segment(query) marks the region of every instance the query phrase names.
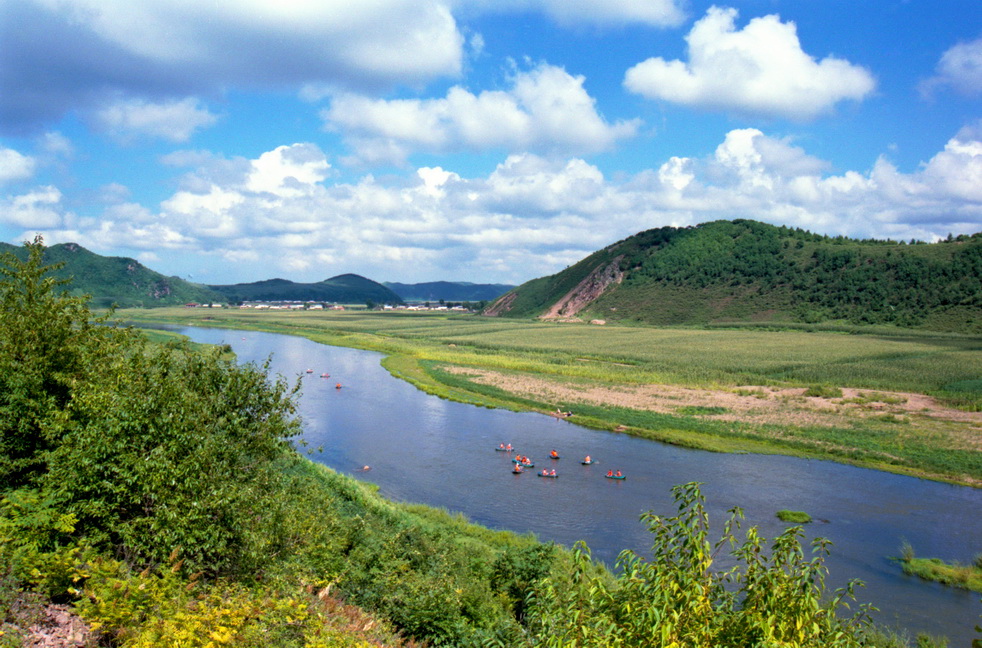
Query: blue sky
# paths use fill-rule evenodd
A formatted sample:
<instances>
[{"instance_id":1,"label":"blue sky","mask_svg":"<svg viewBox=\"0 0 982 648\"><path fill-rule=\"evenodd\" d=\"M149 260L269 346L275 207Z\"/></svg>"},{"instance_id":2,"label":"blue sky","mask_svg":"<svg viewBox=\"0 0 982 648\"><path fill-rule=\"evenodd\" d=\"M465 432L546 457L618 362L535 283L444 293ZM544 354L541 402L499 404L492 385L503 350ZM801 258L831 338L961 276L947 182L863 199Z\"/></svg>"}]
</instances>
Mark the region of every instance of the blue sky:
<instances>
[{"instance_id":1,"label":"blue sky","mask_svg":"<svg viewBox=\"0 0 982 648\"><path fill-rule=\"evenodd\" d=\"M0 240L16 244L40 232L48 244L73 241L103 255L133 256L155 270L205 283L230 283L279 277L311 282L350 271L381 281L520 282L560 270L599 248L648 228L741 218L860 238L932 240L982 230L982 8L977 0L742 0L715 4L693 0L279 0L0 0Z\"/></svg>"}]
</instances>

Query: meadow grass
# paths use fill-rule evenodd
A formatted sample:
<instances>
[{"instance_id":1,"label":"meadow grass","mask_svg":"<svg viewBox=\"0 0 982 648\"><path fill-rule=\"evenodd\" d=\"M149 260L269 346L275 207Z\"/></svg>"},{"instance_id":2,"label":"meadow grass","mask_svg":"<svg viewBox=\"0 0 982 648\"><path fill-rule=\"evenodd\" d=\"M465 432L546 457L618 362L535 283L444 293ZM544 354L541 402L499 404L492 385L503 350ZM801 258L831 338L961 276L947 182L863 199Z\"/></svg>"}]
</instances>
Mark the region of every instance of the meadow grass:
<instances>
[{"instance_id":1,"label":"meadow grass","mask_svg":"<svg viewBox=\"0 0 982 648\"><path fill-rule=\"evenodd\" d=\"M444 366L468 367L541 377L573 385L630 386L660 384L739 391L747 386L802 387L830 399L846 388L872 390L868 400L881 396L876 390L921 393L970 411L982 411L982 337L877 329L866 335L854 328L809 330L754 328L659 328L632 326L595 326L479 317L444 313L366 312L262 312L234 309L158 309L119 311L119 316L128 320L248 329L299 335L321 343L380 351L388 356L383 363L390 372L433 394L482 406L551 411L557 406L470 380L467 375L443 370ZM775 452L822 458L977 486L982 483L982 453L965 444L953 446L949 437L971 433L950 427L957 424L920 421L887 413L830 427L799 425L778 426L714 420L725 408L682 405L672 415L624 407L600 406L575 402L576 422L601 429L624 429L631 434L686 446L719 451Z\"/></svg>"}]
</instances>

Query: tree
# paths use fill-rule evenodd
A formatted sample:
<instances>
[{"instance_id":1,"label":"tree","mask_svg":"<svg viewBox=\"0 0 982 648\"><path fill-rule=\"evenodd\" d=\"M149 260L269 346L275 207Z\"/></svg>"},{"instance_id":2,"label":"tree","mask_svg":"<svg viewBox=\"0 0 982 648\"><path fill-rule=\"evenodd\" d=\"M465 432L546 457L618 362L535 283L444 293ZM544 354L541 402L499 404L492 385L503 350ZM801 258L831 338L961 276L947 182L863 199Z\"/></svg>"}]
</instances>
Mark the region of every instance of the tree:
<instances>
[{"instance_id":1,"label":"tree","mask_svg":"<svg viewBox=\"0 0 982 648\"><path fill-rule=\"evenodd\" d=\"M58 442L51 429L52 417L70 402L75 386L89 374L96 357L109 351L118 335L102 325L107 318L94 318L88 307L86 298L72 296L62 287L70 282L49 276L62 264L44 266L43 262L44 240L39 236L25 244L29 254L24 262L9 252L0 257L0 400L0 489L14 488L32 481L44 468L44 454Z\"/></svg>"},{"instance_id":2,"label":"tree","mask_svg":"<svg viewBox=\"0 0 982 648\"><path fill-rule=\"evenodd\" d=\"M292 391L283 380L269 381L266 366L240 365L224 356L221 349L195 350L186 344L152 345L137 333L90 313L85 297L71 297L49 273L58 267L42 264L43 242L40 237L27 244L28 257L22 262L12 255L4 256L0 288L0 492L31 491L55 510L72 518L75 537L124 557L133 564L161 564L178 548L187 568L218 574L253 573L288 542L282 522L284 465L299 458L289 442L299 431Z\"/></svg>"}]
</instances>

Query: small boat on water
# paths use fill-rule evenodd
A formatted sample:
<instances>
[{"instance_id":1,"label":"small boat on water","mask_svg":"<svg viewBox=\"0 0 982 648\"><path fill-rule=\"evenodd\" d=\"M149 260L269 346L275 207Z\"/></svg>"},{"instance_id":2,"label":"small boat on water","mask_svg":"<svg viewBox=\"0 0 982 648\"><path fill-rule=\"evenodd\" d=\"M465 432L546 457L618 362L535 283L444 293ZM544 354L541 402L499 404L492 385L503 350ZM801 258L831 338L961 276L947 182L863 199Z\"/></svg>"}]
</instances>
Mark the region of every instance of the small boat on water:
<instances>
[{"instance_id":1,"label":"small boat on water","mask_svg":"<svg viewBox=\"0 0 982 648\"><path fill-rule=\"evenodd\" d=\"M626 479L626 475L605 475L605 478L616 480L622 480Z\"/></svg>"},{"instance_id":2,"label":"small boat on water","mask_svg":"<svg viewBox=\"0 0 982 648\"><path fill-rule=\"evenodd\" d=\"M522 474L524 471L521 466L516 464L511 472L514 474Z\"/></svg>"},{"instance_id":3,"label":"small boat on water","mask_svg":"<svg viewBox=\"0 0 982 648\"><path fill-rule=\"evenodd\" d=\"M512 459L512 462L516 465L521 466L524 468L534 468L535 466L534 462L530 461L520 461L516 459Z\"/></svg>"},{"instance_id":4,"label":"small boat on water","mask_svg":"<svg viewBox=\"0 0 982 648\"><path fill-rule=\"evenodd\" d=\"M330 374L329 374L325 372L325 373L320 374L320 377L325 378L329 378L330 376Z\"/></svg>"},{"instance_id":5,"label":"small boat on water","mask_svg":"<svg viewBox=\"0 0 982 648\"><path fill-rule=\"evenodd\" d=\"M508 446L501 447L500 445L494 449L497 451L506 452L511 452L514 450L513 449L510 445Z\"/></svg>"},{"instance_id":6,"label":"small boat on water","mask_svg":"<svg viewBox=\"0 0 982 648\"><path fill-rule=\"evenodd\" d=\"M592 465L593 463L597 463L597 461L592 459L588 460L584 460L580 462L583 465Z\"/></svg>"},{"instance_id":7,"label":"small boat on water","mask_svg":"<svg viewBox=\"0 0 982 648\"><path fill-rule=\"evenodd\" d=\"M545 471L541 471L536 474L540 477L547 478L558 478L558 474L548 473Z\"/></svg>"},{"instance_id":8,"label":"small boat on water","mask_svg":"<svg viewBox=\"0 0 982 648\"><path fill-rule=\"evenodd\" d=\"M306 371L307 374L313 373L313 369L309 368Z\"/></svg>"}]
</instances>

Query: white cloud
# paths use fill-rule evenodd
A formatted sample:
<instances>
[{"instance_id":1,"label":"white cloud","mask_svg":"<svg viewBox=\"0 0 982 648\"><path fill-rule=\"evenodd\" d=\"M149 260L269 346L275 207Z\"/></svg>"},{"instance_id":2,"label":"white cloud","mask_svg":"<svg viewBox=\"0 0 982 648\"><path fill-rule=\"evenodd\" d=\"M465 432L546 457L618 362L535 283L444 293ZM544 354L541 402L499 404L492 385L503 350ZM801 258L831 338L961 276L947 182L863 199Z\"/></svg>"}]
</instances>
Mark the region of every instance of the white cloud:
<instances>
[{"instance_id":1,"label":"white cloud","mask_svg":"<svg viewBox=\"0 0 982 648\"><path fill-rule=\"evenodd\" d=\"M561 68L542 64L532 70L514 74L510 89L474 94L458 85L450 89L444 99L377 100L351 94L338 95L322 114L328 128L342 132L347 142L355 149L356 159L365 162L387 161L402 162L413 151L441 152L498 150L539 152L564 155L590 153L610 149L618 140L633 136L640 125L637 120L608 124L596 110L595 101L584 89L584 77L571 75Z\"/></svg>"},{"instance_id":2,"label":"white cloud","mask_svg":"<svg viewBox=\"0 0 982 648\"><path fill-rule=\"evenodd\" d=\"M33 177L36 167L36 160L29 156L24 155L13 149L7 148L0 146L0 184L20 180L28 179Z\"/></svg>"},{"instance_id":3,"label":"white cloud","mask_svg":"<svg viewBox=\"0 0 982 648\"><path fill-rule=\"evenodd\" d=\"M922 84L921 89L925 94L929 94L938 86L950 86L960 93L970 96L976 96L982 93L982 38L970 42L960 43L952 47L943 54L936 67L936 75Z\"/></svg>"},{"instance_id":4,"label":"white cloud","mask_svg":"<svg viewBox=\"0 0 982 648\"><path fill-rule=\"evenodd\" d=\"M217 121L217 117L201 105L197 99L189 98L158 103L135 99L124 100L102 108L94 114L94 120L99 128L124 141L141 136L155 137L175 142L185 142L198 130L212 125Z\"/></svg>"},{"instance_id":5,"label":"white cloud","mask_svg":"<svg viewBox=\"0 0 982 648\"><path fill-rule=\"evenodd\" d=\"M61 202L62 193L54 186L44 186L24 194L6 197L0 200L0 223L29 229L56 228L63 224L63 216Z\"/></svg>"},{"instance_id":6,"label":"white cloud","mask_svg":"<svg viewBox=\"0 0 982 648\"><path fill-rule=\"evenodd\" d=\"M174 96L212 96L232 88L283 90L305 86L377 91L398 86L419 87L436 78L459 75L463 67L464 39L444 0L404 0L271 2L267 0L157 0L148 3L125 0L13 0L0 25L0 70L4 70L4 93L0 94L0 125L6 130L20 133L57 120L68 111L98 108L109 97L141 97L153 104Z\"/></svg>"},{"instance_id":7,"label":"white cloud","mask_svg":"<svg viewBox=\"0 0 982 648\"><path fill-rule=\"evenodd\" d=\"M841 100L861 100L874 90L875 82L868 70L831 56L818 61L802 50L794 22L782 23L777 15L754 18L740 31L735 28L736 9L713 7L694 25L687 38L689 62L652 57L630 68L625 75L624 85L628 90L648 98L691 106L799 120L808 120L830 111Z\"/></svg>"},{"instance_id":8,"label":"white cloud","mask_svg":"<svg viewBox=\"0 0 982 648\"><path fill-rule=\"evenodd\" d=\"M903 173L882 157L870 171L829 174L829 165L786 139L772 137L755 128L730 131L712 154L703 158L670 156L657 168L613 181L585 160L513 153L486 176L468 178L443 167L422 167L406 177L383 181L368 175L353 183L330 182L328 161L316 146L302 143L277 148L250 160L230 160L194 171L156 212L131 203L114 204L98 219L65 218L59 230L60 195L52 188L19 199L20 211L11 217L11 198L4 202L0 220L37 227L27 214L48 209L49 240L73 240L97 250L120 246L135 250L182 250L221 258L226 275L212 282L250 281L280 276L309 281L351 271L379 280L418 281L451 278L479 281L518 282L556 271L621 238L649 228L667 225L684 226L719 219L747 218L858 238L930 239L982 230L982 124L964 128L913 173ZM159 270L184 275L175 268Z\"/></svg>"}]
</instances>

